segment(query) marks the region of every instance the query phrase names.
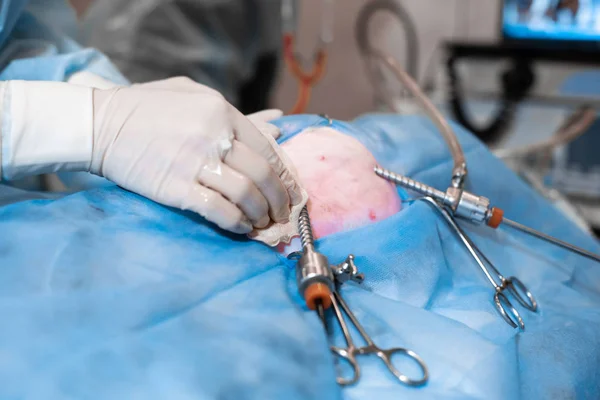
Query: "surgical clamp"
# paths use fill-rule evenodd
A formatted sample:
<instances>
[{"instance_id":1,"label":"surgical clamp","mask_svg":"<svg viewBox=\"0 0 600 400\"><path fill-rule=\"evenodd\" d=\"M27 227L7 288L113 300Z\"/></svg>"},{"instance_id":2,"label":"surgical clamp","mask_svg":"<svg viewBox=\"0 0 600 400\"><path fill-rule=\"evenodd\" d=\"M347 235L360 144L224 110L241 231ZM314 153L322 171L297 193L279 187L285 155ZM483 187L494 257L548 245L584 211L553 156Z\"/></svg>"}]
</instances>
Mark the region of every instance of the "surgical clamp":
<instances>
[{"instance_id":1,"label":"surgical clamp","mask_svg":"<svg viewBox=\"0 0 600 400\"><path fill-rule=\"evenodd\" d=\"M505 278L492 263L471 240L459 226L449 212L431 197L425 197L418 200L423 201L433 207L446 221L450 227L461 240L494 288L495 289L494 302L497 309L506 322L514 328L525 329L525 325L519 313L509 301L504 293L507 289L523 307L533 312L537 311L537 303L532 294L520 280L514 277Z\"/></svg>"},{"instance_id":2,"label":"surgical clamp","mask_svg":"<svg viewBox=\"0 0 600 400\"><path fill-rule=\"evenodd\" d=\"M375 345L346 303L339 292L339 287L344 283L351 280L358 283L363 283L364 275L358 272L353 255L349 255L344 262L336 266L330 266L327 257L315 250L313 234L307 207L305 206L301 211L299 219L299 229L303 250L302 254L291 254L288 258L297 258L296 277L299 290L307 305L311 310L316 310L327 332L325 313L326 309L333 307L337 319L347 344L348 348L330 347L333 354L348 361L353 369L353 376L350 380L337 376L337 383L341 385L350 385L356 383L360 377L360 368L356 360L357 355L375 354L381 358L393 375L403 383L412 386L418 386L424 384L428 379L428 370L423 360L412 350L402 348L382 349ZM391 358L395 354L405 354L419 365L423 374L422 379L414 380L401 373L392 365ZM354 344L341 310L347 315L367 344L363 347L357 348Z\"/></svg>"},{"instance_id":3,"label":"surgical clamp","mask_svg":"<svg viewBox=\"0 0 600 400\"><path fill-rule=\"evenodd\" d=\"M337 383L344 386L354 384L359 380L361 373L360 367L357 361L356 357L362 355L375 354L384 362L390 372L401 382L406 385L413 386L420 386L427 382L428 378L428 370L424 361L412 350L400 347L388 349L382 349L376 345L368 334L367 334L338 291L332 293L332 303L335 314L344 336L347 346L346 348L332 346L331 351L338 357L347 361L351 366L353 370L353 375L351 379L347 379L337 376ZM423 373L420 379L412 379L398 371L392 363L391 359L394 354L403 354L417 363ZM365 347L356 347L342 313L342 309L366 343Z\"/></svg>"}]
</instances>

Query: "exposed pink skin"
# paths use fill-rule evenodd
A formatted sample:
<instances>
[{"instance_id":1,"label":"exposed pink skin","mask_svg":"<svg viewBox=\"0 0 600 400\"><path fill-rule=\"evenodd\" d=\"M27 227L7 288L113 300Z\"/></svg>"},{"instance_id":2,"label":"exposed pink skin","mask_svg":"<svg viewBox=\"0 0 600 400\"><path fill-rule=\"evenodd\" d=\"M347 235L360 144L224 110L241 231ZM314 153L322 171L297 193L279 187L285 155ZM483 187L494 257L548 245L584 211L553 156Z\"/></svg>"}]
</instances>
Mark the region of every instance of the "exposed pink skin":
<instances>
[{"instance_id":1,"label":"exposed pink skin","mask_svg":"<svg viewBox=\"0 0 600 400\"><path fill-rule=\"evenodd\" d=\"M401 201L394 186L390 183L376 176L373 171L376 161L370 152L357 140L328 127L320 127L306 130L283 144L282 147L296 167L300 180L309 194L308 208L315 237L319 238L335 233L349 230L382 220L398 212L401 207ZM278 251L286 252L288 246L279 246Z\"/></svg>"}]
</instances>

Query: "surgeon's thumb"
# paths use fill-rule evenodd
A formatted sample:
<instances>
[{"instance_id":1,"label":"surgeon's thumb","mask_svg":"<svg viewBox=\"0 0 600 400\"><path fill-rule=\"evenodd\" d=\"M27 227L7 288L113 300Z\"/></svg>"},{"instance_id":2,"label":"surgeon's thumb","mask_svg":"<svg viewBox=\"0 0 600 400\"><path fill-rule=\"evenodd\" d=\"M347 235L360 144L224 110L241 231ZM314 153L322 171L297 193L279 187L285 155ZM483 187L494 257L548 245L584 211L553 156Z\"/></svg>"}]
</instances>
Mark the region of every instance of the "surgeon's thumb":
<instances>
[{"instance_id":1,"label":"surgeon's thumb","mask_svg":"<svg viewBox=\"0 0 600 400\"><path fill-rule=\"evenodd\" d=\"M281 134L280 130L276 126L269 123L269 122L282 116L283 116L283 111L276 109L268 109L266 110L260 111L246 116L263 134L267 134L271 136L275 139L279 138Z\"/></svg>"}]
</instances>

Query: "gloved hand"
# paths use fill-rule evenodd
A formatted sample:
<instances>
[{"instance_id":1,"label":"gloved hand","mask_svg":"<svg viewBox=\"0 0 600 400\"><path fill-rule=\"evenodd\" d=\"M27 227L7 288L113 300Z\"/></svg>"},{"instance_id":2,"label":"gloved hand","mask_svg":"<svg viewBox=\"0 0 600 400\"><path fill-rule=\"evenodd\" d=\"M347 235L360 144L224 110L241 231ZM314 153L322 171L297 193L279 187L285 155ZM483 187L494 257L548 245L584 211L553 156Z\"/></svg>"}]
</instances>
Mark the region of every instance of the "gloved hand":
<instances>
[{"instance_id":1,"label":"gloved hand","mask_svg":"<svg viewBox=\"0 0 600 400\"><path fill-rule=\"evenodd\" d=\"M9 126L9 134L2 133L9 160L2 160L4 179L12 179L28 173L44 173L62 170L87 170L111 180L123 187L166 205L196 212L225 229L238 233L249 233L254 227L264 227L272 221L288 222L291 204L299 201L301 190L293 175L281 160L281 152L270 132L263 132L213 90L186 79L173 79L150 84L101 90L47 82L12 82L10 88L0 87L0 92L8 91L9 104L4 104L3 115L14 121ZM264 117L252 117L259 124L264 124ZM54 136L63 146L54 143ZM87 108L88 100L92 106Z\"/></svg>"},{"instance_id":2,"label":"gloved hand","mask_svg":"<svg viewBox=\"0 0 600 400\"><path fill-rule=\"evenodd\" d=\"M266 227L270 221L283 222L289 218L290 200L288 189L293 191L296 183L276 152L273 138L265 135L215 91L186 79L172 79L154 84L138 85L133 87L94 91L94 142L90 171L107 178L123 187L166 205L196 212L225 229L238 233L249 233L254 227Z\"/></svg>"},{"instance_id":3,"label":"gloved hand","mask_svg":"<svg viewBox=\"0 0 600 400\"><path fill-rule=\"evenodd\" d=\"M268 134L276 140L280 137L281 133L279 128L268 122L283 116L283 111L276 109L269 109L247 115L247 117L262 133Z\"/></svg>"}]
</instances>

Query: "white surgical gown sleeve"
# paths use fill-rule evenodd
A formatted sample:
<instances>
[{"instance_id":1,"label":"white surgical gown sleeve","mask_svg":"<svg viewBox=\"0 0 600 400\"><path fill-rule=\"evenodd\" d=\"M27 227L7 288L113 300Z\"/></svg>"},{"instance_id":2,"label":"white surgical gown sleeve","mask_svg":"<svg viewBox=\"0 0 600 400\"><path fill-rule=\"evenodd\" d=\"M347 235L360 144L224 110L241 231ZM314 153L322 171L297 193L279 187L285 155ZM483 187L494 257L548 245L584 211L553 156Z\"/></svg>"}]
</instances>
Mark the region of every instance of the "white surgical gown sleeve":
<instances>
[{"instance_id":1,"label":"white surgical gown sleeve","mask_svg":"<svg viewBox=\"0 0 600 400\"><path fill-rule=\"evenodd\" d=\"M0 118L1 162L0 174L3 180L12 180L34 175L59 171L88 170L91 157L93 134L93 112L92 89L83 86L51 82L38 82L34 85L21 81L0 82ZM67 105L78 105L76 109L65 119Z\"/></svg>"},{"instance_id":2,"label":"white surgical gown sleeve","mask_svg":"<svg viewBox=\"0 0 600 400\"><path fill-rule=\"evenodd\" d=\"M104 89L117 85L126 85L129 83L107 57L95 49L83 48L70 37L77 31L77 24L75 15L64 0L2 0L0 4L0 81L18 80L37 81L66 81L79 85ZM27 171L32 172L39 171L39 163L30 163L27 168L14 168L15 160L31 159L32 153L41 151L24 145L34 137L29 134L23 136L23 145L17 149L12 147L19 143L17 139L28 130L12 131L19 128L11 124L11 118L6 118L7 110L1 109L3 119L1 129L3 140L1 146L0 167L6 171L0 174L5 180L7 176L18 176ZM49 149L60 146L63 152L68 151L73 154L82 154L81 138L70 139L75 131L74 126L85 123L78 119L51 137L37 138L40 144L52 140L55 146L47 143ZM84 173L60 172L60 178L69 190L78 190L107 184L107 180ZM12 185L34 190L47 189L55 189L40 181L34 182L28 179L11 181ZM75 87L59 96L72 97L78 91ZM57 98L49 101L48 114L58 103ZM48 133L50 129L43 129L41 133ZM33 107L40 103L34 102Z\"/></svg>"}]
</instances>

